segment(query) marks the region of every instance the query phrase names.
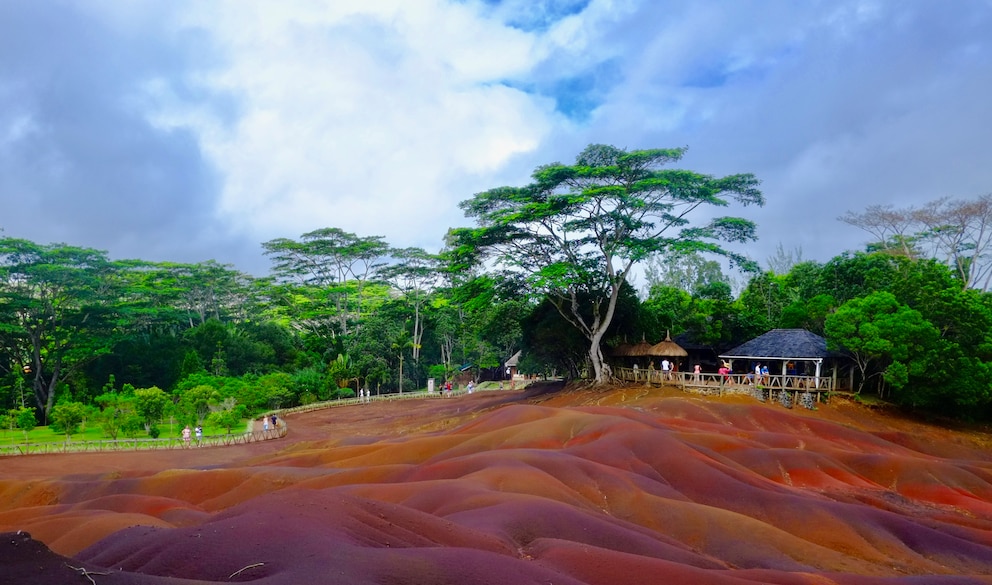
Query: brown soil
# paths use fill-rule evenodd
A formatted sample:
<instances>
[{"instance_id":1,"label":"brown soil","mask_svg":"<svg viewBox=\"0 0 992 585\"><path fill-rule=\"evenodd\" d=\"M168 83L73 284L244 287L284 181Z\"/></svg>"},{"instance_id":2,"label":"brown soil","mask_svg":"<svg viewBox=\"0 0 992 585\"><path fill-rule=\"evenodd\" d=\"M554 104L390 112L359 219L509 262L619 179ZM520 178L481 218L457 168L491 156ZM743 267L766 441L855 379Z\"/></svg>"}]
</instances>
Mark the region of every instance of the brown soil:
<instances>
[{"instance_id":1,"label":"brown soil","mask_svg":"<svg viewBox=\"0 0 992 585\"><path fill-rule=\"evenodd\" d=\"M446 399L396 401L337 408L288 417L289 435L284 439L235 447L158 452L31 456L0 459L0 531L10 531L0 542L0 583L368 583L601 584L628 583L992 583L992 436L980 430L941 426L837 398L813 411L762 404L748 397L701 397L670 388L626 386L609 390L542 384L519 391L490 391Z\"/></svg>"}]
</instances>

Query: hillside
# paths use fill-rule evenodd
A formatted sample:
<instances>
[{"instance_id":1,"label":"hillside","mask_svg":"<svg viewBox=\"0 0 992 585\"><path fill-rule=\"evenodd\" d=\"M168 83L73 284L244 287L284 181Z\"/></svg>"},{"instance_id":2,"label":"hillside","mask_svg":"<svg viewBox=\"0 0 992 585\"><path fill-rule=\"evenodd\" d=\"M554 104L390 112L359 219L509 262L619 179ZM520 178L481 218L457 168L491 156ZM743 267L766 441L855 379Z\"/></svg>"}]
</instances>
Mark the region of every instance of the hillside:
<instances>
[{"instance_id":1,"label":"hillside","mask_svg":"<svg viewBox=\"0 0 992 585\"><path fill-rule=\"evenodd\" d=\"M331 409L289 418L290 433L286 439L238 447L166 452L25 457L0 459L0 532L26 531L32 536L7 534L0 547L0 583L189 584L193 583L546 584L562 585L636 583L779 584L992 583L992 437L976 431L946 429L837 399L815 411L761 404L748 398L701 398L669 389L627 387L606 391L539 385L522 391L484 392L449 399L391 402Z\"/></svg>"}]
</instances>

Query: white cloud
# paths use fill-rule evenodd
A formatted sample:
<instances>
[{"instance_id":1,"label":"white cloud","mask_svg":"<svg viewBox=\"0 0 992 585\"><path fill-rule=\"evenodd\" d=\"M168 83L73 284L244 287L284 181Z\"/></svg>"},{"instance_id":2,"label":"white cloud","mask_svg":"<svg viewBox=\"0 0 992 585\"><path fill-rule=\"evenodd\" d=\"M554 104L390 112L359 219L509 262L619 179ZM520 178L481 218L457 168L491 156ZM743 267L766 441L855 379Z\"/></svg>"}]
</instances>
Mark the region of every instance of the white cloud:
<instances>
[{"instance_id":1,"label":"white cloud","mask_svg":"<svg viewBox=\"0 0 992 585\"><path fill-rule=\"evenodd\" d=\"M526 72L538 58L533 36L484 18L468 6L443 2L349 3L236 2L224 4L195 4L184 25L207 29L225 56L223 66L198 80L210 89L236 95L239 113L232 126L208 122L201 113L158 112L159 120L185 120L199 133L202 146L226 178L219 211L238 229L268 237L293 237L315 228L333 226L364 234L385 235L394 245L428 242L438 246L445 227L437 227L470 192L451 193L453 184L466 184L466 177L494 175L514 155L535 150L549 131L554 113L551 103L499 82ZM410 226L430 226L428 237Z\"/></svg>"},{"instance_id":2,"label":"white cloud","mask_svg":"<svg viewBox=\"0 0 992 585\"><path fill-rule=\"evenodd\" d=\"M372 0L189 0L177 2L94 0L49 12L29 3L0 3L0 48L22 57L0 63L0 199L13 216L47 209L44 225L8 224L8 234L108 248L119 257L207 257L223 247L227 260L264 266L257 243L334 225L363 235L384 235L392 245L437 247L446 227L467 224L456 203L487 187L524 183L535 166L556 160L568 162L590 141L628 148L690 146L684 166L711 174L752 172L763 180L768 206L744 213L760 222L765 257L778 245L818 238L818 260L862 244L837 230L836 213L876 203L923 201L944 195L970 197L989 190L988 139L992 10L986 0L960 0L952 11L932 3L843 0L828 2L673 0ZM797 231L797 212L808 220Z\"/></svg>"}]
</instances>

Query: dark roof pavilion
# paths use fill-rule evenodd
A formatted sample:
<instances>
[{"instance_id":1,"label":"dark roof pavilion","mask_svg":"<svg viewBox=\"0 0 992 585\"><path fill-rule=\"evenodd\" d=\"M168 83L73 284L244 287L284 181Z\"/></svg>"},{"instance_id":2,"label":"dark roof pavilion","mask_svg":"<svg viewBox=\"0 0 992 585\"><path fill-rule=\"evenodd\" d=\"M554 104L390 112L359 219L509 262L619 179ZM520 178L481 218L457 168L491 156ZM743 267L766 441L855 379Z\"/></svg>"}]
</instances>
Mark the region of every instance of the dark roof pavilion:
<instances>
[{"instance_id":1,"label":"dark roof pavilion","mask_svg":"<svg viewBox=\"0 0 992 585\"><path fill-rule=\"evenodd\" d=\"M750 359L761 358L783 360L818 360L836 356L836 354L827 350L825 338L804 329L774 329L726 352L722 353L719 357L725 359Z\"/></svg>"}]
</instances>

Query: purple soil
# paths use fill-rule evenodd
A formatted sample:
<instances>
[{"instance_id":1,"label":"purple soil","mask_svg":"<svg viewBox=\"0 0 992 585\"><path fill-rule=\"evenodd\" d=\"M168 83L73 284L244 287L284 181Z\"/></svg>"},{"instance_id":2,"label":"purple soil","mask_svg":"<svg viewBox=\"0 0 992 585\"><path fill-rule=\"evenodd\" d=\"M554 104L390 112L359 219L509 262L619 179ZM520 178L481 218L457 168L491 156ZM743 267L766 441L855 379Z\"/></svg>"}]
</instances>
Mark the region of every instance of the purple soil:
<instances>
[{"instance_id":1,"label":"purple soil","mask_svg":"<svg viewBox=\"0 0 992 585\"><path fill-rule=\"evenodd\" d=\"M284 439L236 447L155 452L12 457L0 460L0 532L0 583L89 583L79 569L90 570L95 583L174 584L249 582L261 584L339 583L398 584L603 584L630 583L795 584L992 583L992 437L982 432L937 427L839 400L812 411L760 404L745 398L699 398L670 389L624 387L608 391L540 386L521 391L483 392L451 399L417 400L345 407L288 417L289 435Z\"/></svg>"}]
</instances>

